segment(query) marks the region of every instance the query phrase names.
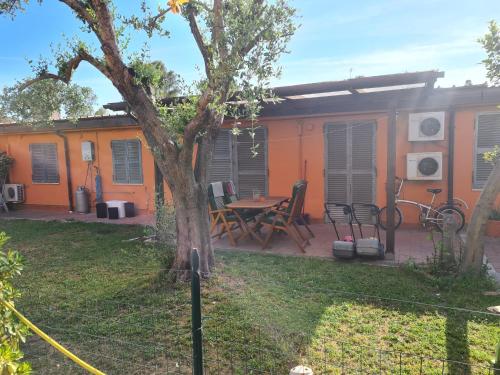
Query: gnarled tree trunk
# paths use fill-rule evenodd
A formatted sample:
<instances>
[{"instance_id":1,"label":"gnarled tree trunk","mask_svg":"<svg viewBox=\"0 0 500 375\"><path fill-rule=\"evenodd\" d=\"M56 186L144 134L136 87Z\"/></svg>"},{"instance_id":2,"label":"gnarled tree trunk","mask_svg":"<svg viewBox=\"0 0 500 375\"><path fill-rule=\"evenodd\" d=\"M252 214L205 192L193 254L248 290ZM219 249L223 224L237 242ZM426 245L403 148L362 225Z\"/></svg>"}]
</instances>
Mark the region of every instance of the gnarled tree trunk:
<instances>
[{"instance_id":1,"label":"gnarled tree trunk","mask_svg":"<svg viewBox=\"0 0 500 375\"><path fill-rule=\"evenodd\" d=\"M474 209L472 217L468 227L465 248L465 252L461 267L461 272L466 272L471 271L475 273L479 273L482 267L484 254L484 240L486 229L486 225L497 196L500 192L500 159L496 164L487 181L482 191L479 199Z\"/></svg>"}]
</instances>

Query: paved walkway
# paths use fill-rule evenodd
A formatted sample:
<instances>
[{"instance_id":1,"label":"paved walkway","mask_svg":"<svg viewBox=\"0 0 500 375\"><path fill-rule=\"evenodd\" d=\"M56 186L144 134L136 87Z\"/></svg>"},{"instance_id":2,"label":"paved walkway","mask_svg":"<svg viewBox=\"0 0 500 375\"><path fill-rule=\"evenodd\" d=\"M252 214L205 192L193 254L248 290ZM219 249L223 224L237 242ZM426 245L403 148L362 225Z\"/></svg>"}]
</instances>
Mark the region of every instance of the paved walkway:
<instances>
[{"instance_id":1,"label":"paved walkway","mask_svg":"<svg viewBox=\"0 0 500 375\"><path fill-rule=\"evenodd\" d=\"M302 253L286 235L278 234L273 236L269 249L263 250L255 240L248 238L239 242L235 248L231 245L226 237L214 241L215 248L253 251L261 253L274 253L287 255L306 256L332 258L331 248L332 242L336 237L330 224L315 224L311 226L316 238L310 239L311 245L306 248L306 254ZM8 213L0 212L0 219L24 219L50 221L52 220L67 221L98 222L116 224L150 225L154 224L154 214L142 214L132 218L126 218L117 220L97 219L95 213L86 214L72 213L60 210L35 209L31 208L12 211ZM424 230L411 229L398 229L396 233L396 251L394 256L389 255L384 263L404 263L411 260L417 263L423 263L433 256L434 252L433 244L430 238L430 233ZM491 238L487 237L485 253L490 263L499 274L500 272L500 238ZM385 244L385 232L381 231L382 240ZM365 232L370 236L373 232Z\"/></svg>"},{"instance_id":2,"label":"paved walkway","mask_svg":"<svg viewBox=\"0 0 500 375\"><path fill-rule=\"evenodd\" d=\"M154 214L141 214L131 218L125 218L116 220L102 219L98 219L95 213L83 214L65 211L60 209L51 209L43 208L45 209L30 208L28 209L11 210L8 214L0 210L0 219L24 219L48 221L56 220L59 221L70 221L93 222L97 222L115 224L144 225L152 225L154 222Z\"/></svg>"},{"instance_id":3,"label":"paved walkway","mask_svg":"<svg viewBox=\"0 0 500 375\"><path fill-rule=\"evenodd\" d=\"M215 241L214 245L218 248L231 249L239 249L249 251L273 253L290 255L332 258L332 253L331 246L336 237L331 225L327 224L315 224L310 227L316 236L310 240L310 245L306 247L306 254L302 253L294 243L288 236L281 234L276 234L271 238L270 248L262 250L260 245L254 240L249 238L239 241L236 247L231 246L227 237ZM417 263L424 263L428 259L433 257L434 251L433 243L431 239L431 235L428 231L415 229L398 229L396 232L396 250L394 255L388 255L386 263L405 263L411 260ZM486 240L486 256L497 272L500 272L500 238L488 238ZM373 231L364 231L365 236L371 236ZM385 232L381 231L382 242L385 242ZM440 240L441 234L435 233L436 241ZM381 261L373 261L379 263Z\"/></svg>"}]
</instances>

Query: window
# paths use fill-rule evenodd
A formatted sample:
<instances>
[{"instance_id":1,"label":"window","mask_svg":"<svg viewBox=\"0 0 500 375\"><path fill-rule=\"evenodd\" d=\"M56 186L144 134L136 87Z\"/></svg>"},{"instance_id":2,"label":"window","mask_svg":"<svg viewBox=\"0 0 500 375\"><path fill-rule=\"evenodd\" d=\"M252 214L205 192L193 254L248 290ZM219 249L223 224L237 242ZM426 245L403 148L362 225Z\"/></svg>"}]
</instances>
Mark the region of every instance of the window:
<instances>
[{"instance_id":1,"label":"window","mask_svg":"<svg viewBox=\"0 0 500 375\"><path fill-rule=\"evenodd\" d=\"M500 112L496 113L481 114L477 116L476 131L475 160L474 171L474 183L473 181L474 188L479 189L483 188L493 168L493 165L483 160L483 154L488 151L492 151L496 145L500 145Z\"/></svg>"},{"instance_id":2,"label":"window","mask_svg":"<svg viewBox=\"0 0 500 375\"><path fill-rule=\"evenodd\" d=\"M57 154L57 145L52 143L47 143L31 144L30 147L32 167L32 183L59 183L58 161Z\"/></svg>"},{"instance_id":3,"label":"window","mask_svg":"<svg viewBox=\"0 0 500 375\"><path fill-rule=\"evenodd\" d=\"M121 184L143 184L141 149L141 142L138 140L117 140L111 142L113 165L113 182Z\"/></svg>"},{"instance_id":4,"label":"window","mask_svg":"<svg viewBox=\"0 0 500 375\"><path fill-rule=\"evenodd\" d=\"M233 180L240 198L251 197L255 190L266 196L268 189L267 162L267 128L261 127L255 129L255 143L259 145L257 155L253 157L251 152L252 140L247 130L242 130L241 134L237 136L233 136L230 129L220 129L216 139L212 157L209 165L208 182Z\"/></svg>"}]
</instances>

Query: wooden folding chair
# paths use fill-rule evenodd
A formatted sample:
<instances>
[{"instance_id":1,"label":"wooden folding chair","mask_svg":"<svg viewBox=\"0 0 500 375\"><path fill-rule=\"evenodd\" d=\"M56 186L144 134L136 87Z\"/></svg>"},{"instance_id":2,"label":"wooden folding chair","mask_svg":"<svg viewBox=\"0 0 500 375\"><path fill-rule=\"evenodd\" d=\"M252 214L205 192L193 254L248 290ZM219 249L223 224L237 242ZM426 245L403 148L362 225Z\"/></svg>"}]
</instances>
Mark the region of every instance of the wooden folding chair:
<instances>
[{"instance_id":1,"label":"wooden folding chair","mask_svg":"<svg viewBox=\"0 0 500 375\"><path fill-rule=\"evenodd\" d=\"M282 207L268 211L264 217L258 222L269 229L262 248L265 249L269 243L275 231L282 231L288 234L293 240L302 252L305 252L305 246L309 244L309 239L301 233L299 226L297 224L297 220L302 218L302 208L304 203L307 186L307 182L302 180L293 185L292 196L286 207Z\"/></svg>"},{"instance_id":2,"label":"wooden folding chair","mask_svg":"<svg viewBox=\"0 0 500 375\"><path fill-rule=\"evenodd\" d=\"M236 241L233 235L233 230L240 228L239 220L232 210L225 207L224 197L214 197L213 188L212 184L209 184L208 191L209 213L211 217L211 223L210 232L211 234L218 229L219 225L221 227L216 234L212 235L212 239L216 237L221 238L226 232L229 238L230 242L234 247L236 245Z\"/></svg>"}]
</instances>

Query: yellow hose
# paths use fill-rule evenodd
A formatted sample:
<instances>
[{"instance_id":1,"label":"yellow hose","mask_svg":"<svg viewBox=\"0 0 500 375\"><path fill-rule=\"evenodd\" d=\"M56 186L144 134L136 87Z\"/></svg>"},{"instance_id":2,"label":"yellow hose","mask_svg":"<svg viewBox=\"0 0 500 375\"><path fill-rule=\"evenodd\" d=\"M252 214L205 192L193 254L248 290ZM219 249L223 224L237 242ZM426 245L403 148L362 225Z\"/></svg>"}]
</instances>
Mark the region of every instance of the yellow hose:
<instances>
[{"instance_id":1,"label":"yellow hose","mask_svg":"<svg viewBox=\"0 0 500 375\"><path fill-rule=\"evenodd\" d=\"M18 311L9 303L5 301L0 299L0 303L13 312L19 319L23 323L31 329L35 333L48 343L74 362L91 373L97 375L105 375L105 374L79 358L64 347L54 340L41 330L25 317Z\"/></svg>"}]
</instances>

